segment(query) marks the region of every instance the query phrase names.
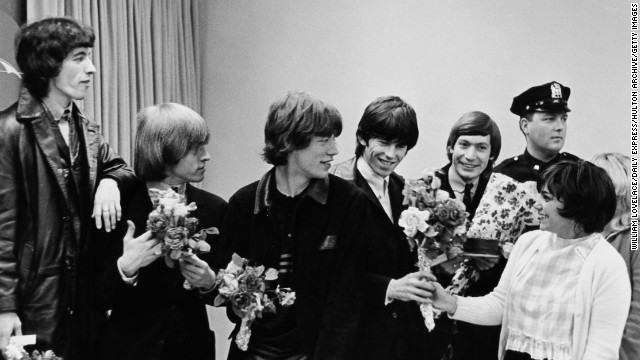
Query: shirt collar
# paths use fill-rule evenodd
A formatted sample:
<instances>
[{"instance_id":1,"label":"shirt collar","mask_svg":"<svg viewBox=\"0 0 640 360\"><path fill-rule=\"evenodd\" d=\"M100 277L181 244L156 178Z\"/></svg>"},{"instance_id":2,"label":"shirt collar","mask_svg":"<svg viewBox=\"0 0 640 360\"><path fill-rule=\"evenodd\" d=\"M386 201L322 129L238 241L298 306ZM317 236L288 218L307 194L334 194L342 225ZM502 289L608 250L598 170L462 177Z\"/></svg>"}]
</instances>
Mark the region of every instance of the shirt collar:
<instances>
[{"instance_id":1,"label":"shirt collar","mask_svg":"<svg viewBox=\"0 0 640 360\"><path fill-rule=\"evenodd\" d=\"M258 183L254 205L254 214L258 214L270 206L272 202L271 186L271 182L275 181L275 167L265 174ZM319 203L325 205L327 201L329 190L329 176L323 179L313 179L311 180L306 192L305 197L309 197Z\"/></svg>"},{"instance_id":2,"label":"shirt collar","mask_svg":"<svg viewBox=\"0 0 640 360\"><path fill-rule=\"evenodd\" d=\"M386 191L385 186L385 180L388 185L388 176L383 178L374 172L365 160L361 157L359 157L356 162L356 166L358 170L369 185L372 189L375 194L378 195L384 196Z\"/></svg>"},{"instance_id":3,"label":"shirt collar","mask_svg":"<svg viewBox=\"0 0 640 360\"><path fill-rule=\"evenodd\" d=\"M65 107L60 106L59 104L54 101L50 101L47 97L42 100L46 109L50 112L52 117L56 122L61 120L61 119L65 113L71 113L72 108L73 104L73 101L70 101L68 105Z\"/></svg>"},{"instance_id":4,"label":"shirt collar","mask_svg":"<svg viewBox=\"0 0 640 360\"><path fill-rule=\"evenodd\" d=\"M453 165L451 165L448 170L448 177L450 185L453 191L460 193L464 193L465 185L466 185L465 181L461 178L455 170ZM478 176L472 183L473 185L471 189L471 193L475 193L479 182L480 177Z\"/></svg>"}]
</instances>

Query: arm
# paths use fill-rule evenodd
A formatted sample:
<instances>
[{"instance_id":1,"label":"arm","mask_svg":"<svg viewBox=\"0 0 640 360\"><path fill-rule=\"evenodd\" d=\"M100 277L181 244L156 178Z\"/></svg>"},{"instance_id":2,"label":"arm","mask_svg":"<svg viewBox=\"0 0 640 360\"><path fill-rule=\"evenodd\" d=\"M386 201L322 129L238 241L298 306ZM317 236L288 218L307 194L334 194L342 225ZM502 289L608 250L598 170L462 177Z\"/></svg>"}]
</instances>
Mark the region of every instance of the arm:
<instances>
[{"instance_id":1,"label":"arm","mask_svg":"<svg viewBox=\"0 0 640 360\"><path fill-rule=\"evenodd\" d=\"M506 300L516 267L524 253L532 246L536 239L538 232L532 232L524 235L519 238L508 261L498 284L491 293L481 297L457 297L457 309L451 317L456 320L460 320L479 325L500 325L505 311Z\"/></svg>"},{"instance_id":2,"label":"arm","mask_svg":"<svg viewBox=\"0 0 640 360\"><path fill-rule=\"evenodd\" d=\"M0 350L8 345L9 338L12 333L21 335L21 323L16 313L18 306L18 302L16 294L18 283L16 244L18 216L17 208L18 204L19 180L18 145L17 141L12 135L16 134L18 130L9 128L9 122L3 115L0 119Z\"/></svg>"},{"instance_id":3,"label":"arm","mask_svg":"<svg viewBox=\"0 0 640 360\"><path fill-rule=\"evenodd\" d=\"M640 252L636 250L631 252L630 271L632 276L631 281L632 288L631 305L622 341L622 345L620 351L620 360L631 360L640 359ZM630 246L629 242L626 246Z\"/></svg>"},{"instance_id":4,"label":"arm","mask_svg":"<svg viewBox=\"0 0 640 360\"><path fill-rule=\"evenodd\" d=\"M122 188L135 182L135 176L133 172L108 144L101 135L98 135L99 143L97 158L97 178L99 182L95 195L92 216L98 229L102 229L102 221L104 221L106 231L108 232L115 229L116 223L121 220L120 193Z\"/></svg>"},{"instance_id":5,"label":"arm","mask_svg":"<svg viewBox=\"0 0 640 360\"><path fill-rule=\"evenodd\" d=\"M610 257L603 259L595 271L600 273L594 277L592 288L593 294L590 320L588 326L588 331L585 352L582 360L611 359L618 359L620 342L628 314L631 295L627 271L625 265L620 257L614 254L618 257L614 259ZM597 246L594 251L598 250Z\"/></svg>"}]
</instances>

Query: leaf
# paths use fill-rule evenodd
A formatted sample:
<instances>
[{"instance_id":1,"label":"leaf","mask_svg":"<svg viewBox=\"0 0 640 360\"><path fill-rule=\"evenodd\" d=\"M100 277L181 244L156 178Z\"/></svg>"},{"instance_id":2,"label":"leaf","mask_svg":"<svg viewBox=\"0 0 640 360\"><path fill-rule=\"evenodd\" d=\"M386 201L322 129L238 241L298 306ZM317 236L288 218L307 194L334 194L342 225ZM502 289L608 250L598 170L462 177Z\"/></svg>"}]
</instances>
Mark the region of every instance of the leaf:
<instances>
[{"instance_id":1,"label":"leaf","mask_svg":"<svg viewBox=\"0 0 640 360\"><path fill-rule=\"evenodd\" d=\"M227 301L227 299L221 295L219 293L214 300L214 306L217 307L218 307L225 304Z\"/></svg>"},{"instance_id":2,"label":"leaf","mask_svg":"<svg viewBox=\"0 0 640 360\"><path fill-rule=\"evenodd\" d=\"M213 235L218 235L219 233L219 232L218 228L214 227L209 228L203 230L208 234Z\"/></svg>"}]
</instances>

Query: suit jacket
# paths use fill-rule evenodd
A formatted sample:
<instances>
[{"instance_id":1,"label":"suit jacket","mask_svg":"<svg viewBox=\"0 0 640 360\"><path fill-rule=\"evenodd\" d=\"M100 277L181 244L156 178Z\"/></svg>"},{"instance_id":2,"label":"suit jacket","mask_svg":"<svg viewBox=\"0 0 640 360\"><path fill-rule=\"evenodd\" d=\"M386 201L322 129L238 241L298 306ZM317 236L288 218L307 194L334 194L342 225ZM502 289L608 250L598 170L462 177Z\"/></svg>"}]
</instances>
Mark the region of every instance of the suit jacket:
<instances>
[{"instance_id":1,"label":"suit jacket","mask_svg":"<svg viewBox=\"0 0 640 360\"><path fill-rule=\"evenodd\" d=\"M214 334L209 328L205 304L211 300L209 295L203 295L198 289L188 290L183 288L184 279L179 271L179 267L169 268L162 257L145 267L139 270L137 282L135 286L125 284L117 268L116 262L122 253L122 242L127 226L126 220L131 220L136 225L135 236L139 236L146 231L146 222L152 207L145 182L139 182L136 187L123 194L123 220L118 223L118 227L100 242L108 262L103 264L102 282L103 290L103 309L112 309L103 339L101 355L108 360L143 359L215 359L215 341ZM198 218L202 227L207 228L214 226L220 229L228 204L220 197L188 185L186 189L187 202L196 202L197 209L189 215ZM213 253L198 254L199 258L210 263ZM208 235L206 240L210 243L215 242L219 236Z\"/></svg>"},{"instance_id":2,"label":"suit jacket","mask_svg":"<svg viewBox=\"0 0 640 360\"><path fill-rule=\"evenodd\" d=\"M369 212L365 195L353 185L330 174L326 179L313 180L297 206L293 220L291 236L294 244L293 255L293 289L296 293L294 308L297 332L302 350L311 359L351 359L348 355L349 347L353 345L354 336L361 307L360 289L362 273L360 264L362 257L362 244L368 237L367 221ZM265 267L278 269L280 259L280 239L272 208L271 182L275 181L275 172L273 168L258 181L241 188L230 198L228 214L225 223L219 267L225 267L233 252ZM251 342L260 337L263 332L258 318L252 326ZM231 352L229 358L234 359L244 358L240 352ZM249 341L249 351L253 347ZM235 330L239 329L239 322Z\"/></svg>"},{"instance_id":3,"label":"suit jacket","mask_svg":"<svg viewBox=\"0 0 640 360\"><path fill-rule=\"evenodd\" d=\"M393 172L389 177L388 188L393 220L390 219L367 182L356 168L356 157L334 166L331 172L352 182L365 192L374 216L371 223L367 224L375 235L367 240L365 251L365 269L364 308L359 322L354 359L429 359L429 336L417 303L395 300L385 306L387 288L391 279L399 279L410 273L418 271L416 253L411 250L405 234L398 223L401 212L407 207L402 204L404 181L402 177Z\"/></svg>"}]
</instances>

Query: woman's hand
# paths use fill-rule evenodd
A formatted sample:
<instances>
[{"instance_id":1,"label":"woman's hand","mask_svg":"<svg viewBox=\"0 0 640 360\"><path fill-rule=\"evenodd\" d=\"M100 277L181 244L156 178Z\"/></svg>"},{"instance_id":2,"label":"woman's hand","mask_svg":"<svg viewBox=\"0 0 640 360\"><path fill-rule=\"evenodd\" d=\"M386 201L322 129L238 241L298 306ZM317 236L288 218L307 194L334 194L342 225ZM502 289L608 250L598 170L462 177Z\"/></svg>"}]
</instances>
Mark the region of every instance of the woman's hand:
<instances>
[{"instance_id":1,"label":"woman's hand","mask_svg":"<svg viewBox=\"0 0 640 360\"><path fill-rule=\"evenodd\" d=\"M436 308L445 311L453 316L457 308L457 298L451 295L437 282L431 282L433 287L432 296L432 305Z\"/></svg>"},{"instance_id":2,"label":"woman's hand","mask_svg":"<svg viewBox=\"0 0 640 360\"><path fill-rule=\"evenodd\" d=\"M214 271L210 269L209 265L204 261L200 259L194 254L193 255L179 259L179 265L182 274L189 283L195 287L201 288L205 291L211 290L215 284L216 275Z\"/></svg>"}]
</instances>

